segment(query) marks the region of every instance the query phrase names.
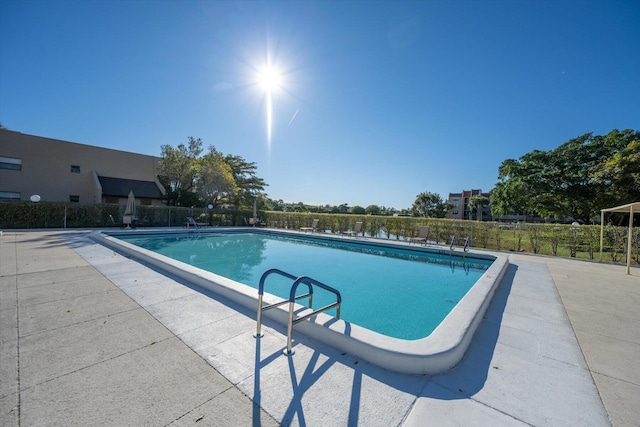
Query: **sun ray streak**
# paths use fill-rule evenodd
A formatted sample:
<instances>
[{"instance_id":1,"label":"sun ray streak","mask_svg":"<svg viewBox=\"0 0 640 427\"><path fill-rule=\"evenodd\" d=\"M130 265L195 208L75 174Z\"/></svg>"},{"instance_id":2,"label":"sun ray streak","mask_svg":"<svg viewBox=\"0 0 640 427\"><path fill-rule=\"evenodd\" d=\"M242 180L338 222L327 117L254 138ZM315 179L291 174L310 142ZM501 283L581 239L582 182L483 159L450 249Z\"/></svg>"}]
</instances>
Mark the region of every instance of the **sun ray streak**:
<instances>
[{"instance_id":1,"label":"sun ray streak","mask_svg":"<svg viewBox=\"0 0 640 427\"><path fill-rule=\"evenodd\" d=\"M272 117L273 113L272 102L272 95L269 89L266 94L266 113L267 139L268 149L270 153L271 148L272 134Z\"/></svg>"},{"instance_id":2,"label":"sun ray streak","mask_svg":"<svg viewBox=\"0 0 640 427\"><path fill-rule=\"evenodd\" d=\"M277 114L275 110L274 103L279 102L281 93L287 89L286 86L287 81L286 75L277 63L272 54L271 50L267 48L266 54L263 58L264 62L251 65L251 68L254 74L252 84L257 89L261 92L265 117L266 139L268 152L270 153L274 138L274 130L276 126L274 118Z\"/></svg>"}]
</instances>

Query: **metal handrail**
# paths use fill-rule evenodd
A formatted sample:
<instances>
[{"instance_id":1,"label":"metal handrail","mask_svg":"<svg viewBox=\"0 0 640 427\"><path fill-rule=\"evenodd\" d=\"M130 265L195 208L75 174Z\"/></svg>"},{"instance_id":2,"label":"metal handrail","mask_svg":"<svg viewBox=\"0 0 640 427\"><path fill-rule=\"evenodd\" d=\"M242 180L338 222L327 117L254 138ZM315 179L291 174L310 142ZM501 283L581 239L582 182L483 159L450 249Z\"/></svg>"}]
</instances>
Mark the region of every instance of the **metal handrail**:
<instances>
[{"instance_id":1,"label":"metal handrail","mask_svg":"<svg viewBox=\"0 0 640 427\"><path fill-rule=\"evenodd\" d=\"M453 250L455 248L456 240L456 236L454 235L451 242L450 249L451 250Z\"/></svg>"},{"instance_id":2,"label":"metal handrail","mask_svg":"<svg viewBox=\"0 0 640 427\"><path fill-rule=\"evenodd\" d=\"M289 355L293 354L292 345L292 335L293 325L337 306L336 317L339 319L340 315L341 295L339 291L325 284L307 276L301 276L295 280L290 291L289 304L289 310L287 338L287 347L284 352ZM315 285L319 287L335 294L337 300L336 302L323 307L296 319L293 319L295 300L295 292L299 284L305 284L312 289L311 285Z\"/></svg>"},{"instance_id":3,"label":"metal handrail","mask_svg":"<svg viewBox=\"0 0 640 427\"><path fill-rule=\"evenodd\" d=\"M262 317L262 312L285 304L289 302L289 309L287 331L287 347L283 353L290 355L294 353L292 349L292 335L293 325L310 318L318 314L336 307L336 317L340 318L340 308L342 299L339 291L325 284L307 276L296 277L281 270L273 268L266 271L260 278L258 289L258 299L257 322L256 332L253 337L258 338L264 335L261 331ZM293 280L294 281L290 290L289 299L263 306L263 297L266 278L272 274L277 274ZM294 310L296 301L303 298L309 298L309 308L312 309L313 295L313 285L317 286L336 295L336 302L320 308L298 318L294 319ZM296 295L297 287L302 284L308 286L308 293L301 295Z\"/></svg>"},{"instance_id":4,"label":"metal handrail","mask_svg":"<svg viewBox=\"0 0 640 427\"><path fill-rule=\"evenodd\" d=\"M261 337L264 335L261 331L261 324L262 312L285 304L290 301L287 299L283 300L279 302L265 306L263 306L263 298L265 281L268 276L272 274L277 274L286 277L295 281L297 277L278 269L273 268L266 271L261 277L259 282L258 293L257 327L254 337ZM309 297L309 307L312 308L313 294L313 289L311 284L307 284L309 292L305 294L295 297L296 300Z\"/></svg>"},{"instance_id":5,"label":"metal handrail","mask_svg":"<svg viewBox=\"0 0 640 427\"><path fill-rule=\"evenodd\" d=\"M471 236L468 236L465 241L464 247L463 248L464 252L466 252L470 249L471 243Z\"/></svg>"},{"instance_id":6,"label":"metal handrail","mask_svg":"<svg viewBox=\"0 0 640 427\"><path fill-rule=\"evenodd\" d=\"M187 223L193 226L198 233L199 235L200 231L200 228L197 223L193 217L186 217L187 221Z\"/></svg>"}]
</instances>

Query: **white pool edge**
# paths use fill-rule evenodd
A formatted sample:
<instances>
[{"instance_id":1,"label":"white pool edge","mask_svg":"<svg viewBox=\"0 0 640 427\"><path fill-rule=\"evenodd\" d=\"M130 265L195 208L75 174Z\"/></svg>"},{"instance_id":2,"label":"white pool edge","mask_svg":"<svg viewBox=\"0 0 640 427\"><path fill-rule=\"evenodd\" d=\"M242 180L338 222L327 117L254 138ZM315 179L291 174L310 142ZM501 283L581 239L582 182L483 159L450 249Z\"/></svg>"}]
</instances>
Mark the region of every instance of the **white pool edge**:
<instances>
[{"instance_id":1,"label":"white pool edge","mask_svg":"<svg viewBox=\"0 0 640 427\"><path fill-rule=\"evenodd\" d=\"M494 262L433 332L427 337L416 340L405 340L386 336L325 314L320 314L308 322L302 322L294 326L294 342L296 333L301 333L335 348L389 370L411 374L438 374L450 370L461 361L509 264L507 257L497 256ZM139 247L97 231L90 234L91 238L97 242L153 266L241 305L257 313L258 294L257 289ZM286 307L264 312L264 316L286 326L288 314ZM265 294L265 302L269 301L269 295Z\"/></svg>"}]
</instances>

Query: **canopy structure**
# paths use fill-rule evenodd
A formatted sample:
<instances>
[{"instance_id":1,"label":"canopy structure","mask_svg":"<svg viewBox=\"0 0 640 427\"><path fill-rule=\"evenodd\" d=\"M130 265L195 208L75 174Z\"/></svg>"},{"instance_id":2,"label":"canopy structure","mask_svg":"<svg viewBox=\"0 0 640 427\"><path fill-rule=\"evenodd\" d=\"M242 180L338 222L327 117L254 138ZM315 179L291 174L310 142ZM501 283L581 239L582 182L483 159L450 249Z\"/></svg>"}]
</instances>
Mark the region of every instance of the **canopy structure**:
<instances>
[{"instance_id":1,"label":"canopy structure","mask_svg":"<svg viewBox=\"0 0 640 427\"><path fill-rule=\"evenodd\" d=\"M627 246L627 261L626 274L630 275L630 267L633 231L633 221L635 212L640 214L640 201L616 207L604 209L601 210L601 222L600 245L600 260L602 260L604 229L604 216L605 212L630 213Z\"/></svg>"}]
</instances>

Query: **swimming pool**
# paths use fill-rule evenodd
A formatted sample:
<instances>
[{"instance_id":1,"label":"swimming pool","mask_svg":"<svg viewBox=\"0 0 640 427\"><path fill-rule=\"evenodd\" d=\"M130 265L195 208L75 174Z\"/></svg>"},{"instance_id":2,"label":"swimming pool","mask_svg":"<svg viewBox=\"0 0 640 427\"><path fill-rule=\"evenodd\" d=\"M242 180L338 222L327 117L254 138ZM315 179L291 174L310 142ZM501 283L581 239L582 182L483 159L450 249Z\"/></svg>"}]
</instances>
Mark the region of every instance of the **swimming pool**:
<instances>
[{"instance_id":1,"label":"swimming pool","mask_svg":"<svg viewBox=\"0 0 640 427\"><path fill-rule=\"evenodd\" d=\"M424 338L434 330L493 262L487 259L454 257L406 248L364 246L355 242L257 232L238 232L172 235L122 235L117 237L141 247L250 286L257 289L262 274L269 269L277 268L295 276L309 276L338 290L342 294L341 319L391 337L410 340ZM274 276L265 283L267 292L284 299L288 298L292 282L281 276ZM333 294L318 289L314 293L314 307L330 305L334 298ZM398 307L413 307L399 311Z\"/></svg>"},{"instance_id":2,"label":"swimming pool","mask_svg":"<svg viewBox=\"0 0 640 427\"><path fill-rule=\"evenodd\" d=\"M125 231L108 234L148 246L158 253L101 233L96 233L95 239L146 261L255 310L257 306L257 290L243 283L254 282L254 288L260 275L268 268L290 269L291 274L311 276L345 292L345 288L357 288L353 296L344 296L341 320L323 313L296 326L295 330L389 369L413 373L436 373L448 370L461 359L500 279L508 263L505 258L484 255L452 253L444 249L431 250L386 242L318 236L311 238L300 233L236 228L184 237L184 232L167 236L165 230L151 238L147 233ZM411 283L409 276L421 276L424 268L435 267L446 278L435 288L450 288L456 296L429 297L423 279ZM370 269L378 277L382 270L393 273L376 286L390 288L391 293L381 297L370 291L372 279L363 276ZM433 299L440 299L437 320L424 317L424 307L433 305ZM278 309L264 314L286 324L286 309ZM264 291L278 295L287 290L285 284L268 285ZM374 299L362 304L364 294L372 294ZM419 318L410 328L404 319ZM329 255L318 256L316 250L328 251ZM169 249L168 241L178 242L174 249ZM372 264L384 265L381 271L373 268ZM372 257L376 260L364 262L362 257ZM272 263L291 262L287 267ZM347 304L346 300L355 300L360 304ZM451 278L460 279L460 284L451 282ZM396 323L394 314L404 320ZM235 274L227 267L234 264ZM214 273L205 271L203 267L212 269ZM375 326L366 324L372 319ZM211 261L225 258L225 262ZM310 273L310 265L317 269ZM389 302L386 308L379 304Z\"/></svg>"}]
</instances>

